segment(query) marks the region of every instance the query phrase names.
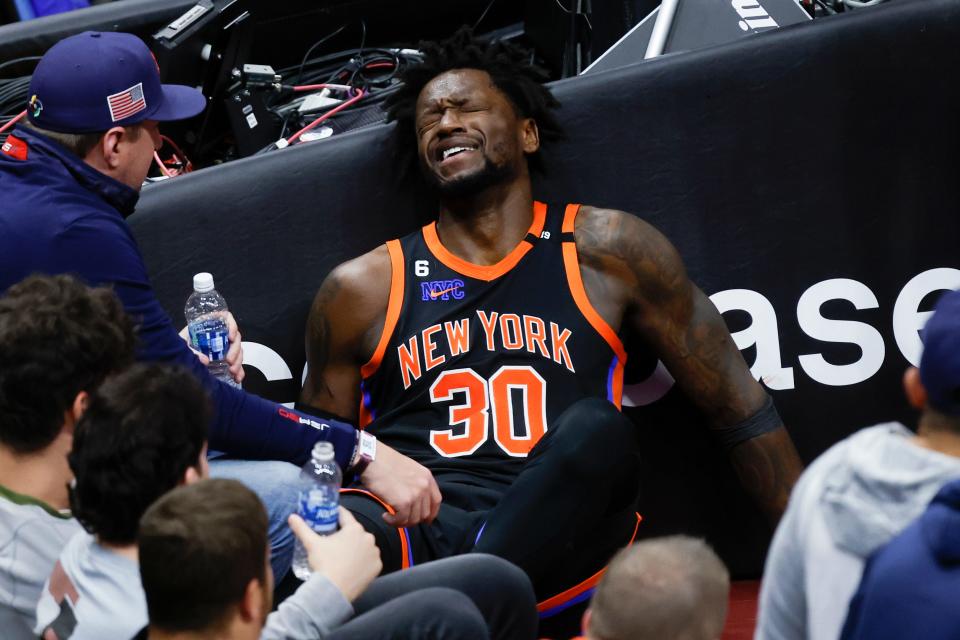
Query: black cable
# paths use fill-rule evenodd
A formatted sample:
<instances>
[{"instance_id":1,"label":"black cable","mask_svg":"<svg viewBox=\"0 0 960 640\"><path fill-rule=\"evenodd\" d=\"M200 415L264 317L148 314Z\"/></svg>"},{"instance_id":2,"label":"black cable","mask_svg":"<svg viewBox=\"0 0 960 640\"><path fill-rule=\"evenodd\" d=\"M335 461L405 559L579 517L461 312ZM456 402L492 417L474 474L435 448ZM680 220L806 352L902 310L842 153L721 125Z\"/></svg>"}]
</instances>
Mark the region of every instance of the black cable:
<instances>
[{"instance_id":1,"label":"black cable","mask_svg":"<svg viewBox=\"0 0 960 640\"><path fill-rule=\"evenodd\" d=\"M355 54L357 50L351 49L332 53L308 60L307 67L317 64L348 57ZM282 75L286 75L299 67L296 65L292 65L292 66L280 69L278 72Z\"/></svg>"},{"instance_id":2,"label":"black cable","mask_svg":"<svg viewBox=\"0 0 960 640\"><path fill-rule=\"evenodd\" d=\"M364 19L361 19L361 28L362 30L361 41L359 49L357 56L362 58L367 33L367 29L366 24Z\"/></svg>"},{"instance_id":3,"label":"black cable","mask_svg":"<svg viewBox=\"0 0 960 640\"><path fill-rule=\"evenodd\" d=\"M299 67L294 81L292 84L296 85L301 83L303 70L308 60L311 53L320 45L341 32L347 27L349 23L345 23L333 32L311 46L307 51ZM362 30L360 48L356 51L356 55L362 56L367 34L367 28L365 20L361 19L360 24Z\"/></svg>"},{"instance_id":4,"label":"black cable","mask_svg":"<svg viewBox=\"0 0 960 640\"><path fill-rule=\"evenodd\" d=\"M417 55L396 50L367 47L363 38L362 49L346 50L307 60L303 68L296 67L300 84L317 84L321 83L346 84L365 90L364 106L380 102L403 86L394 79L405 63L418 59ZM297 129L314 117L301 115L294 105L299 98L290 99L288 94L275 94L268 107L281 124L281 138L292 128ZM367 67L377 63L388 63L391 68L371 70ZM294 67L278 71L283 76L287 76ZM334 117L339 120L345 112Z\"/></svg>"},{"instance_id":5,"label":"black cable","mask_svg":"<svg viewBox=\"0 0 960 640\"><path fill-rule=\"evenodd\" d=\"M836 9L828 5L822 0L813 0L813 2L823 8L824 12L828 15L833 15L837 14Z\"/></svg>"},{"instance_id":6,"label":"black cable","mask_svg":"<svg viewBox=\"0 0 960 640\"><path fill-rule=\"evenodd\" d=\"M0 63L0 69L16 64L23 62L34 61L39 61L41 58L41 56L28 56L14 59Z\"/></svg>"},{"instance_id":7,"label":"black cable","mask_svg":"<svg viewBox=\"0 0 960 640\"><path fill-rule=\"evenodd\" d=\"M379 102L402 87L402 83L397 83L393 85L364 96L364 105L367 106L371 104Z\"/></svg>"},{"instance_id":8,"label":"black cable","mask_svg":"<svg viewBox=\"0 0 960 640\"><path fill-rule=\"evenodd\" d=\"M497 0L491 0L486 7L480 16L470 29L475 30L486 16L489 11L493 5Z\"/></svg>"},{"instance_id":9,"label":"black cable","mask_svg":"<svg viewBox=\"0 0 960 640\"><path fill-rule=\"evenodd\" d=\"M278 139L286 138L286 132L292 115L296 113L295 109L282 118L282 126L280 134Z\"/></svg>"},{"instance_id":10,"label":"black cable","mask_svg":"<svg viewBox=\"0 0 960 640\"><path fill-rule=\"evenodd\" d=\"M5 80L0 80L0 114L16 114L26 108L27 99L29 91L30 76Z\"/></svg>"},{"instance_id":11,"label":"black cable","mask_svg":"<svg viewBox=\"0 0 960 640\"><path fill-rule=\"evenodd\" d=\"M584 18L591 32L593 31L593 27L586 12L572 10L567 8L562 4L561 0L554 0L557 6L565 13L569 15L582 15Z\"/></svg>"},{"instance_id":12,"label":"black cable","mask_svg":"<svg viewBox=\"0 0 960 640\"><path fill-rule=\"evenodd\" d=\"M340 61L346 61L360 53L360 49L349 49L321 56L308 60L306 65L302 68L305 70L326 63L339 63L336 65L328 65L328 69L334 66L340 66ZM292 65L285 68L280 69L276 72L285 77L293 71L298 69L298 65ZM382 52L385 55L398 55L389 49L368 49L368 53L374 51ZM325 68L318 72L311 72L318 76L328 77L329 75ZM297 82L293 84L303 84L306 82Z\"/></svg>"},{"instance_id":13,"label":"black cable","mask_svg":"<svg viewBox=\"0 0 960 640\"><path fill-rule=\"evenodd\" d=\"M393 54L391 57L383 56L365 60L360 68L360 75L365 81L379 84L388 83L395 77L399 70L400 64L400 59L399 55ZM390 62L393 66L391 71L387 74L379 76L373 79L367 77L364 72L367 67L378 62Z\"/></svg>"},{"instance_id":14,"label":"black cable","mask_svg":"<svg viewBox=\"0 0 960 640\"><path fill-rule=\"evenodd\" d=\"M356 77L362 68L364 63L363 60L363 51L365 44L367 29L365 20L361 19L361 25L362 33L360 46L355 59L350 62L355 66L347 83L350 86L354 86L356 82Z\"/></svg>"},{"instance_id":15,"label":"black cable","mask_svg":"<svg viewBox=\"0 0 960 640\"><path fill-rule=\"evenodd\" d=\"M292 84L296 85L299 84L303 69L311 53L319 46L341 32L346 28L347 24L343 24L338 29L319 40L308 49L299 67L295 80Z\"/></svg>"}]
</instances>

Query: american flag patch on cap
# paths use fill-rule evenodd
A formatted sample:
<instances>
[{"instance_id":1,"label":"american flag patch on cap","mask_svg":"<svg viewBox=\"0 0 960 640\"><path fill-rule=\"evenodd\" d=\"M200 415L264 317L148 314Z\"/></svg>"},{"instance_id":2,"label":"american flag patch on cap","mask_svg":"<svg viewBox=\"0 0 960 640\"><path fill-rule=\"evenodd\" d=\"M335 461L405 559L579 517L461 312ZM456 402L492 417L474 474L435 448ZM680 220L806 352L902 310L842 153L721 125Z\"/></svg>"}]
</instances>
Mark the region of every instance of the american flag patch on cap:
<instances>
[{"instance_id":1,"label":"american flag patch on cap","mask_svg":"<svg viewBox=\"0 0 960 640\"><path fill-rule=\"evenodd\" d=\"M121 92L108 96L107 99L112 121L117 122L127 118L145 109L146 105L141 82L132 87Z\"/></svg>"}]
</instances>

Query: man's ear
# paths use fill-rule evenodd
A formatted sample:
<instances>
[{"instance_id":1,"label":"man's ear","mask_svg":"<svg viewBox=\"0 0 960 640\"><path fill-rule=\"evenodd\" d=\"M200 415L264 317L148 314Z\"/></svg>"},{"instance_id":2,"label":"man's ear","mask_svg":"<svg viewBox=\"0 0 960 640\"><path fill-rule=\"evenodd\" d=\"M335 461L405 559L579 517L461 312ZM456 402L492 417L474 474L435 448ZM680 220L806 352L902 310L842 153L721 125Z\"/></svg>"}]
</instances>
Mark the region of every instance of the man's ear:
<instances>
[{"instance_id":1,"label":"man's ear","mask_svg":"<svg viewBox=\"0 0 960 640\"><path fill-rule=\"evenodd\" d=\"M191 466L186 469L180 483L183 486L187 486L198 482L201 478L200 471L195 467Z\"/></svg>"},{"instance_id":2,"label":"man's ear","mask_svg":"<svg viewBox=\"0 0 960 640\"><path fill-rule=\"evenodd\" d=\"M926 408L928 400L927 392L921 381L919 369L916 367L909 367L905 372L903 376L903 383L905 394L910 405L916 409L921 411Z\"/></svg>"},{"instance_id":3,"label":"man's ear","mask_svg":"<svg viewBox=\"0 0 960 640\"><path fill-rule=\"evenodd\" d=\"M185 486L190 485L202 479L209 478L210 476L209 464L207 458L208 449L207 442L204 442L199 456L196 465L187 468L180 482L180 486Z\"/></svg>"},{"instance_id":4,"label":"man's ear","mask_svg":"<svg viewBox=\"0 0 960 640\"><path fill-rule=\"evenodd\" d=\"M584 612L582 617L581 624L581 629L582 635L585 635L589 637L589 628L592 615L592 610L588 607Z\"/></svg>"},{"instance_id":5,"label":"man's ear","mask_svg":"<svg viewBox=\"0 0 960 640\"><path fill-rule=\"evenodd\" d=\"M70 407L65 413L65 427L72 433L74 427L76 423L82 416L85 412L89 403L89 393L81 390L76 396Z\"/></svg>"},{"instance_id":6,"label":"man's ear","mask_svg":"<svg viewBox=\"0 0 960 640\"><path fill-rule=\"evenodd\" d=\"M91 150L90 154L96 154L100 157L94 159L94 166L101 164L108 169L114 170L118 168L122 162L120 144L129 140L129 132L123 127L113 127L106 132L101 138L98 144Z\"/></svg>"},{"instance_id":7,"label":"man's ear","mask_svg":"<svg viewBox=\"0 0 960 640\"><path fill-rule=\"evenodd\" d=\"M539 150L540 146L539 131L536 122L531 118L527 118L523 120L521 133L524 153L529 155L534 153Z\"/></svg>"},{"instance_id":8,"label":"man's ear","mask_svg":"<svg viewBox=\"0 0 960 640\"><path fill-rule=\"evenodd\" d=\"M238 606L238 611L242 621L245 623L261 623L265 617L262 610L265 604L263 601L263 588L258 580L253 579L247 583L243 598Z\"/></svg>"}]
</instances>

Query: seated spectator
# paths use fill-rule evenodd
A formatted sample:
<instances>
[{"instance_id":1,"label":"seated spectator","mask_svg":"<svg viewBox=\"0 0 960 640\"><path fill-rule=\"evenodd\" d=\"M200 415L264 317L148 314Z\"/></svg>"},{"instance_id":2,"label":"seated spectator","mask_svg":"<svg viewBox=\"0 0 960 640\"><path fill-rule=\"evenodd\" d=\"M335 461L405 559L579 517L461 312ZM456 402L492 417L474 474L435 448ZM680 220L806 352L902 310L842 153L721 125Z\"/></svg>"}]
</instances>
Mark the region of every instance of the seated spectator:
<instances>
[{"instance_id":1,"label":"seated spectator","mask_svg":"<svg viewBox=\"0 0 960 640\"><path fill-rule=\"evenodd\" d=\"M713 551L701 540L680 535L641 541L619 552L610 563L583 618L583 626L587 640L718 640L723 629L727 612L729 588L729 576L726 568Z\"/></svg>"},{"instance_id":2,"label":"seated spectator","mask_svg":"<svg viewBox=\"0 0 960 640\"><path fill-rule=\"evenodd\" d=\"M957 595L960 591L960 481L953 481L940 490L925 513L901 534L873 556L867 564L859 589L852 601L842 636L844 640L890 640L906 638L922 638L926 640L953 640L960 637L960 610L957 606ZM960 434L960 418L955 428Z\"/></svg>"},{"instance_id":3,"label":"seated spectator","mask_svg":"<svg viewBox=\"0 0 960 640\"><path fill-rule=\"evenodd\" d=\"M209 435L211 447L226 455L211 460L211 475L240 479L263 498L271 518L272 563L278 577L289 569L294 543L285 519L296 504L297 465L304 464L317 440L332 441L340 468L359 471L365 486L397 508L423 501L437 487L428 469L385 446L375 447L372 434L361 435L353 426L330 417L314 419L215 379L186 343L157 299L137 243L125 220L133 211L156 151L161 145L160 123L194 117L206 107L203 93L191 87L162 84L157 62L143 41L133 35L113 32L85 32L64 38L44 53L31 78L26 118L17 124L0 150L0 182L4 187L4 200L0 210L0 292L32 273L72 273L91 285L110 285L138 324L137 360L182 365L191 370L210 393L214 408ZM235 381L243 378L241 336L231 315L226 358ZM189 292L189 282L184 282L184 299Z\"/></svg>"},{"instance_id":4,"label":"seated spectator","mask_svg":"<svg viewBox=\"0 0 960 640\"><path fill-rule=\"evenodd\" d=\"M67 485L73 477L67 462L76 424L88 402L88 396L106 376L132 363L135 339L133 326L115 295L106 288L91 289L69 276L33 277L11 287L0 300L0 628L4 640L32 639L36 607L44 582L51 572L63 545L82 528L70 517Z\"/></svg>"},{"instance_id":5,"label":"seated spectator","mask_svg":"<svg viewBox=\"0 0 960 640\"><path fill-rule=\"evenodd\" d=\"M777 529L766 561L756 636L758 640L811 638L829 640L839 637L850 600L860 580L865 559L919 516L936 492L947 482L960 476L960 432L957 428L957 391L960 380L960 292L951 292L942 296L922 333L924 348L919 369L911 366L904 375L904 388L910 404L921 412L916 436L900 423L888 423L864 429L831 447L805 471L794 490L786 512Z\"/></svg>"},{"instance_id":6,"label":"seated spectator","mask_svg":"<svg viewBox=\"0 0 960 640\"><path fill-rule=\"evenodd\" d=\"M57 638L100 640L133 637L147 622L147 608L139 577L136 540L140 517L155 500L179 484L187 484L207 476L206 434L209 417L208 397L199 382L187 370L162 365L136 365L107 381L91 396L87 410L77 424L69 464L76 478L69 495L73 514L86 530L75 535L64 547L37 605L37 635L45 635L51 629Z\"/></svg>"},{"instance_id":7,"label":"seated spectator","mask_svg":"<svg viewBox=\"0 0 960 640\"><path fill-rule=\"evenodd\" d=\"M312 576L270 616L273 577L266 559L266 513L256 496L234 480L212 479L176 489L156 502L141 519L139 542L140 569L151 625L136 637L153 640L230 638L235 639L362 639L393 638L478 640L484 638L522 639L535 637L537 622L532 586L521 570L496 557L474 554L429 563L374 580L382 565L375 542L346 509L340 508L340 531L322 538L295 516L290 517L291 526L307 550Z\"/></svg>"}]
</instances>

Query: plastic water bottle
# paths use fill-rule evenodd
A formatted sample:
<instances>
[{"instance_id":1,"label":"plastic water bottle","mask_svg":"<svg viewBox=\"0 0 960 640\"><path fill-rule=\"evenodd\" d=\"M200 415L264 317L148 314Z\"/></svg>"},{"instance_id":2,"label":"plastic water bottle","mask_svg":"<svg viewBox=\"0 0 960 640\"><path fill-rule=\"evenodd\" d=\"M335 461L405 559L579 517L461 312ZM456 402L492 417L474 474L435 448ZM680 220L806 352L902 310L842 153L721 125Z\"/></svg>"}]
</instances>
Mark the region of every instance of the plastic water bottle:
<instances>
[{"instance_id":1,"label":"plastic water bottle","mask_svg":"<svg viewBox=\"0 0 960 640\"><path fill-rule=\"evenodd\" d=\"M341 470L334 457L334 448L330 442L317 442L313 449L311 458L301 470L297 513L313 531L321 535L329 535L338 529L339 492L342 480ZM294 573L300 580L306 580L311 574L306 550L298 538L295 543L292 567Z\"/></svg>"},{"instance_id":2,"label":"plastic water bottle","mask_svg":"<svg viewBox=\"0 0 960 640\"><path fill-rule=\"evenodd\" d=\"M228 328L226 319L228 308L224 298L215 290L213 278L210 273L203 272L195 275L193 279L194 292L187 300L184 311L193 348L206 356L209 360L208 369L214 377L232 386L239 387L239 383L235 382L229 371L229 366L225 359L229 347Z\"/></svg>"}]
</instances>

